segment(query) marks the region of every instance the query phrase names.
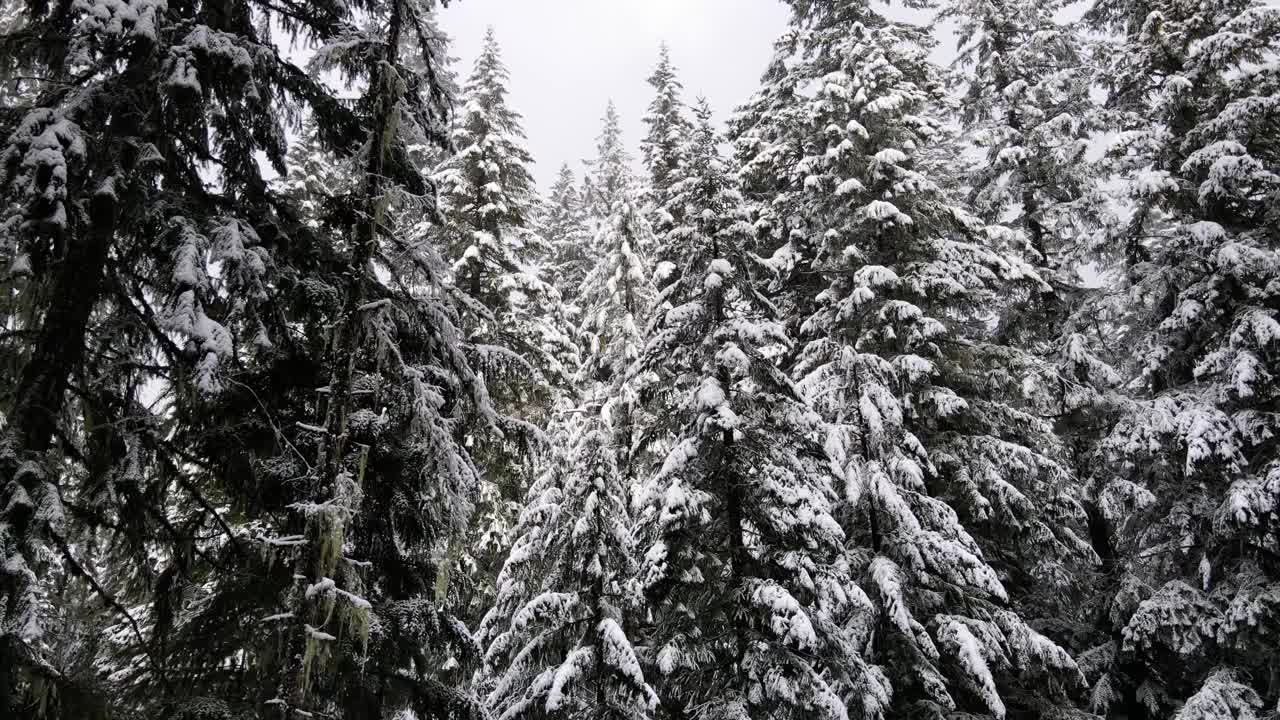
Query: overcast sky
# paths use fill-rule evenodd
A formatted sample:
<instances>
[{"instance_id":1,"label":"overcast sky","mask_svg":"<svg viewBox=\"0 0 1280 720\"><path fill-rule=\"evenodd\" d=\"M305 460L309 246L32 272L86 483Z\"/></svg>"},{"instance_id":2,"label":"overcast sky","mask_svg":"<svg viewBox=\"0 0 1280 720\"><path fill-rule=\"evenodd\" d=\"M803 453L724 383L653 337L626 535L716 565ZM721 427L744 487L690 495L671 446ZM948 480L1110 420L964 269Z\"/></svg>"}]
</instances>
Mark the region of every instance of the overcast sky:
<instances>
[{"instance_id":1,"label":"overcast sky","mask_svg":"<svg viewBox=\"0 0 1280 720\"><path fill-rule=\"evenodd\" d=\"M685 87L687 103L700 94L707 96L721 121L753 92L771 54L773 41L786 26L787 8L774 0L461 0L441 12L442 26L452 36L461 80L469 74L487 25L493 25L511 76L509 101L522 115L535 161L534 174L545 189L564 161L580 176L583 160L594 155L594 144L607 100L612 97L624 122L624 139L635 154L644 128L641 119L653 94L646 81L657 59L659 43L666 40Z\"/></svg>"}]
</instances>

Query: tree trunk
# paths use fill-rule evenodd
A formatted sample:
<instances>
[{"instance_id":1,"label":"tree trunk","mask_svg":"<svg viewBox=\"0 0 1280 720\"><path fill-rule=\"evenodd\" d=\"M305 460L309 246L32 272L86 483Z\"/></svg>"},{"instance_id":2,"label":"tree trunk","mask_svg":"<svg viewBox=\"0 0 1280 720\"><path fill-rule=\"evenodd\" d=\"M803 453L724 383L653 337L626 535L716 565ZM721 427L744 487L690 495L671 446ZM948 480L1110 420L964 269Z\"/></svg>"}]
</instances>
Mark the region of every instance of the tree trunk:
<instances>
[{"instance_id":1,"label":"tree trunk","mask_svg":"<svg viewBox=\"0 0 1280 720\"><path fill-rule=\"evenodd\" d=\"M370 78L370 91L379 94L375 120L365 172L365 204L369 220L356 228L359 241L353 248L350 262L344 273L344 300L341 313L334 327L329 360L331 375L325 412L320 474L313 484L311 500L318 503L333 500L338 490L338 481L347 461L347 421L352 408L351 386L360 344L360 329L365 299L365 286L371 279L370 264L374 255L387 203L384 186L385 167L397 124L397 80L387 74L397 64L403 17L401 3L396 1L391 7L387 37L379 70ZM322 622L319 613L321 599L318 592L313 598L300 597L290 628L287 656L275 699L285 719L292 710L307 710L316 705L308 696L308 679L304 658L308 636L307 626L313 619L317 628ZM295 573L305 577L309 586L333 576L341 557L323 557L320 533L325 531L307 524L307 543Z\"/></svg>"}]
</instances>

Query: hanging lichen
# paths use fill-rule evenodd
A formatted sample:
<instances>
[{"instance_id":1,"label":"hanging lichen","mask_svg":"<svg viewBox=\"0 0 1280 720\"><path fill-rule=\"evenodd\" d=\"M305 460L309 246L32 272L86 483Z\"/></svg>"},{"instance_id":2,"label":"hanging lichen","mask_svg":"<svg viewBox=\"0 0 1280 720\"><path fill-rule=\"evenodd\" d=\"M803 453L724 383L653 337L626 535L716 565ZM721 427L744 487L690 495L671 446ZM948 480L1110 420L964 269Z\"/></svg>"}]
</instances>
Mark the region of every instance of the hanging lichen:
<instances>
[{"instance_id":1,"label":"hanging lichen","mask_svg":"<svg viewBox=\"0 0 1280 720\"><path fill-rule=\"evenodd\" d=\"M322 577L331 576L336 568L338 560L341 556L342 547L345 540L345 525L346 524L327 514L318 524L319 544L319 552L317 574Z\"/></svg>"},{"instance_id":2,"label":"hanging lichen","mask_svg":"<svg viewBox=\"0 0 1280 720\"><path fill-rule=\"evenodd\" d=\"M305 637L302 673L302 688L304 693L309 693L312 685L312 678L315 671L325 672L332 658L332 644L337 637L309 625L305 625L306 639Z\"/></svg>"},{"instance_id":3,"label":"hanging lichen","mask_svg":"<svg viewBox=\"0 0 1280 720\"><path fill-rule=\"evenodd\" d=\"M345 592L346 596L338 609L338 624L340 637L349 637L359 641L361 648L361 655L367 655L371 613L371 605L363 599Z\"/></svg>"}]
</instances>

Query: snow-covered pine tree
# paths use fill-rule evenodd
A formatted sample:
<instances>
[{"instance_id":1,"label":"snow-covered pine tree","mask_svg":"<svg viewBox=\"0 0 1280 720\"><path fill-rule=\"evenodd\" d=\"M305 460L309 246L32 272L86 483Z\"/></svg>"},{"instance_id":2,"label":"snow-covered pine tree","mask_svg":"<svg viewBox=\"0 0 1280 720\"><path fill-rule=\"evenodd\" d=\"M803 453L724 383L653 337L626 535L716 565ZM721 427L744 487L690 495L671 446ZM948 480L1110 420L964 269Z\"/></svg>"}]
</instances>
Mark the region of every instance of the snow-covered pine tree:
<instances>
[{"instance_id":1,"label":"snow-covered pine tree","mask_svg":"<svg viewBox=\"0 0 1280 720\"><path fill-rule=\"evenodd\" d=\"M1055 21L1060 4L1012 0L990 3L953 0L940 15L957 23L963 40L958 63L964 67L961 101L965 133L981 156L963 172L970 206L989 226L1001 248L1022 257L1051 288L1008 299L1001 309L1000 339L1053 361L1062 377L1045 391L1057 395L1058 413L1087 409L1099 403L1092 388L1106 388L1118 382L1118 376L1101 362L1088 318L1077 312L1089 290L1080 275L1083 264L1094 258L1084 238L1098 213L1096 185L1086 158L1092 132L1098 128L1097 110L1088 95L1094 66L1076 27Z\"/></svg>"},{"instance_id":2,"label":"snow-covered pine tree","mask_svg":"<svg viewBox=\"0 0 1280 720\"><path fill-rule=\"evenodd\" d=\"M229 538L223 516L207 500L219 482L241 483L243 466L230 461L231 450L184 444L175 424L195 420L208 440L229 428L234 405L214 398L227 391L239 366L254 363L282 325L273 321L269 300L273 262L292 210L268 193L259 159L281 172L285 157L284 123L305 108L324 117L327 143L347 146L359 136L358 116L339 102L332 91L280 56L267 29L282 25L312 41L324 41L346 30L347 6L301 8L284 15L265 3L229 2L208 13L199 5L150 1L81 0L64 3L5 4L22 18L5 24L0 42L6 81L0 190L5 196L0 238L6 287L2 303L4 419L0 467L0 713L78 716L77 701L92 688L71 687L75 673L55 665L43 629L45 579L55 575L87 588L126 632L130 648L147 658L149 692L112 701L125 712L134 701L154 706L166 700L165 589L196 581L214 565L190 538ZM112 573L106 577L96 547L111 547ZM138 617L155 607L155 622Z\"/></svg>"},{"instance_id":3,"label":"snow-covered pine tree","mask_svg":"<svg viewBox=\"0 0 1280 720\"><path fill-rule=\"evenodd\" d=\"M927 31L883 18L860 0L792 3L793 17L759 93L738 120L739 152L746 162L744 174L777 249L770 261L784 273L779 290L787 307L805 312L796 353L783 358L828 425L827 449L841 478L844 502L839 514L850 542L846 557L875 604L874 637L865 658L876 667L874 690L860 689L862 717L940 717L957 709L997 717L1020 712L1067 712L1081 673L1064 649L1031 628L1008 600L1030 584L1068 581L1068 561L1089 549L1073 532L1084 519L1064 467L1035 443L1049 433L1044 421L1005 401L1018 377L996 363L1001 351L990 343L987 319L1007 281L1043 286L1029 266L996 252L983 224L951 203L916 158L937 136L940 122L928 114L941 95L936 70L926 62ZM1009 549L1034 544L1035 551L1010 556Z\"/></svg>"},{"instance_id":4,"label":"snow-covered pine tree","mask_svg":"<svg viewBox=\"0 0 1280 720\"><path fill-rule=\"evenodd\" d=\"M413 240L404 219L435 214L429 190L412 161L410 147L442 140L446 102L434 74L441 65L442 48L434 42L430 3L395 0L374 10L368 24L317 48L314 70L369 67L357 108L368 136L353 159L359 175L349 199L352 223L343 228L350 240L334 247L335 261L345 265L330 281L335 295L322 368L328 382L316 391L317 422L299 422L297 445L316 448L316 465L305 467L303 496L288 506L302 522L268 528L255 539L293 574L281 607L265 621L279 626L280 653L271 663L278 678L275 696L262 700L265 714L329 714L346 707L376 716L405 707L424 717L467 716L479 711L463 690L443 683L443 675L470 646L470 637L429 592L445 571L437 558L448 539L464 532L478 476L458 431L474 413L490 425L497 421L481 380L470 370L438 249ZM404 62L406 37L422 58L416 71Z\"/></svg>"},{"instance_id":5,"label":"snow-covered pine tree","mask_svg":"<svg viewBox=\"0 0 1280 720\"><path fill-rule=\"evenodd\" d=\"M659 62L647 80L655 93L644 119L646 134L641 143L642 158L649 175L646 196L647 215L657 237L661 238L673 228L681 224L681 219L672 216L671 187L682 161L683 151L688 141L691 127L681 95L682 87L671 59L668 46L664 42L660 47ZM669 244L659 242L654 259L657 264L672 261L665 254Z\"/></svg>"},{"instance_id":6,"label":"snow-covered pine tree","mask_svg":"<svg viewBox=\"0 0 1280 720\"><path fill-rule=\"evenodd\" d=\"M650 265L638 248L651 243L652 230L640 211L629 180L622 181L611 213L603 220L591 248L601 254L584 277L578 302L583 316L579 332L584 360L575 384L578 393L561 399L552 453L526 501L513 545L498 579L496 599L476 637L486 648L485 683L491 707L500 717L643 718L651 712L655 699L623 628L630 626L634 549L628 524L630 495L637 468L642 380L637 362L644 344L643 325L655 302Z\"/></svg>"},{"instance_id":7,"label":"snow-covered pine tree","mask_svg":"<svg viewBox=\"0 0 1280 720\"><path fill-rule=\"evenodd\" d=\"M1095 709L1132 718L1254 716L1280 699L1274 671L1274 643L1280 628L1280 464L1277 460L1276 376L1280 369L1280 265L1277 261L1280 179L1276 91L1280 86L1280 11L1263 3L1237 0L1214 2L1099 0L1085 15L1092 27L1112 37L1099 51L1105 62L1101 75L1114 135L1101 170L1115 181L1118 215L1100 232L1098 245L1109 252L1119 285L1112 303L1102 306L1117 331L1112 341L1124 349L1134 399L1099 454L1098 502L1105 525L1102 536L1117 567L1103 588L1102 643L1092 655Z\"/></svg>"},{"instance_id":8,"label":"snow-covered pine tree","mask_svg":"<svg viewBox=\"0 0 1280 720\"><path fill-rule=\"evenodd\" d=\"M609 424L617 436L612 443L618 454L616 463L628 483L636 477L640 439L643 426L641 397L646 380L637 364L645 344L644 324L655 308L657 292L652 283L652 267L642 249L653 245L652 229L644 218L637 200L628 188L614 205L612 213L605 218L593 244L602 256L584 281L581 303L583 318L579 331L584 360L579 384L591 387L602 385L609 387L611 415Z\"/></svg>"},{"instance_id":9,"label":"snow-covered pine tree","mask_svg":"<svg viewBox=\"0 0 1280 720\"><path fill-rule=\"evenodd\" d=\"M786 274L789 291L771 298L777 305L789 337L797 338L802 321L813 312L813 300L820 291L820 276L809 269L816 254L800 216L787 216L786 209L797 202L795 196L805 189L775 169L795 166L805 154L805 137L787 130L808 121L802 115L806 109L800 99L799 77L791 72L787 59L795 40L788 32L774 42L774 54L760 80L760 86L730 119L730 136L739 170L741 189L753 222L753 250L764 257L771 257L779 272Z\"/></svg>"},{"instance_id":10,"label":"snow-covered pine tree","mask_svg":"<svg viewBox=\"0 0 1280 720\"><path fill-rule=\"evenodd\" d=\"M540 198L536 224L537 232L543 240L540 254L533 260L548 283L559 290L562 303L547 309L549 321L561 328L566 335L573 338L580 323L581 311L577 304L583 281L593 265L592 242L581 194L573 173L566 162L562 164L546 198ZM580 367L581 357L572 353L567 364L575 374Z\"/></svg>"},{"instance_id":11,"label":"snow-covered pine tree","mask_svg":"<svg viewBox=\"0 0 1280 720\"><path fill-rule=\"evenodd\" d=\"M633 583L636 561L630 518L630 485L617 463L619 454L613 443L620 435L611 428L610 401L592 397L582 409L564 403L560 441L553 461L532 489L518 528L518 536L500 576L498 602L483 623L477 639L486 644L485 667L489 706L496 717L637 720L651 716L658 699L642 673L639 656L624 628L632 626L639 599Z\"/></svg>"},{"instance_id":12,"label":"snow-covered pine tree","mask_svg":"<svg viewBox=\"0 0 1280 720\"><path fill-rule=\"evenodd\" d=\"M957 0L946 5L940 17L956 22L962 40L958 61L964 136L978 156L966 169L953 154L936 171L960 174L969 207L987 224L993 247L1024 260L1046 285L1010 286L990 308L1000 323L981 365L989 372L1001 367L1005 402L1053 422L1030 425L1011 418L1029 430L1027 444L1056 451L1058 461L1075 476L1061 481L1082 486L1092 474L1089 462L1117 401L1112 391L1120 376L1103 360L1102 341L1096 330L1096 313L1087 300L1106 291L1086 285L1080 273L1092 256L1086 238L1098 210L1096 185L1085 157L1098 115L1089 95L1092 65L1077 27L1055 21L1059 4L1010 0L994 3ZM1062 591L1064 582L1031 582L1028 608L1034 618L1070 619L1069 607L1084 607ZM1034 544L1006 544L1005 553L1036 556L1041 552ZM1075 584L1085 576L1084 567L1073 568Z\"/></svg>"},{"instance_id":13,"label":"snow-covered pine tree","mask_svg":"<svg viewBox=\"0 0 1280 720\"><path fill-rule=\"evenodd\" d=\"M476 638L486 647L484 682L491 708L501 717L647 718L656 702L625 631L634 610L634 549L629 526L629 504L639 438L641 377L636 366L643 343L642 323L655 302L650 267L637 248L653 237L628 184L618 186L618 197L592 245L602 256L584 277L579 302L584 316L580 331L585 360L575 384L578 396L561 398L552 453L526 501L511 550L498 577L495 603L482 622Z\"/></svg>"},{"instance_id":14,"label":"snow-covered pine tree","mask_svg":"<svg viewBox=\"0 0 1280 720\"><path fill-rule=\"evenodd\" d=\"M517 263L510 256L525 249L526 234L533 208L533 180L528 167L534 161L524 145L525 135L520 123L521 115L507 105L509 72L502 60L494 29L489 27L460 99L463 112L456 118L452 138L457 151L436 173L443 210L457 226L456 237L450 237L450 250L458 259L458 285L483 302L500 286L488 277L512 271L509 265ZM482 243L476 234L484 231L494 236L489 243ZM503 230L510 230L511 237L504 237Z\"/></svg>"},{"instance_id":15,"label":"snow-covered pine tree","mask_svg":"<svg viewBox=\"0 0 1280 720\"><path fill-rule=\"evenodd\" d=\"M597 138L596 157L586 162L587 170L583 180L582 201L593 234L598 232L605 219L613 213L618 203L624 200L633 201L638 188L631 165L632 158L622 141L621 121L614 103L611 98L607 103L601 131ZM601 252L597 247L597 255Z\"/></svg>"},{"instance_id":16,"label":"snow-covered pine tree","mask_svg":"<svg viewBox=\"0 0 1280 720\"><path fill-rule=\"evenodd\" d=\"M542 259L549 281L561 289L562 296L567 304L575 303L581 290L581 284L593 265L592 248L584 201L572 171L566 162L561 167L545 199L538 230L547 243L547 255Z\"/></svg>"},{"instance_id":17,"label":"snow-covered pine tree","mask_svg":"<svg viewBox=\"0 0 1280 720\"><path fill-rule=\"evenodd\" d=\"M835 499L831 474L821 445L821 421L805 404L793 384L770 359L789 342L762 291L766 265L743 248L751 231L730 170L719 155L709 107L702 102L696 110L696 128L670 192L685 221L664 239L680 273L661 295L669 308L656 316L642 367L654 376L651 434L668 450L656 473L646 479L638 503L648 544L642 577L652 617L649 641L666 717L711 718L843 718L846 712L840 679L863 675L857 652L872 604L850 579L842 556L844 536L832 513Z\"/></svg>"},{"instance_id":18,"label":"snow-covered pine tree","mask_svg":"<svg viewBox=\"0 0 1280 720\"><path fill-rule=\"evenodd\" d=\"M533 446L542 440L538 427L544 424L555 387L565 388L576 369L576 348L566 323L558 321L562 303L558 290L540 277L537 262L549 252L535 226L537 203L520 115L507 105L507 73L494 32L490 27L463 91L461 112L451 138L458 151L436 173L450 251L454 259L453 284L469 297L461 327L478 356L472 361L490 385L494 404L506 422L498 426L499 433L479 434L475 452L485 474L481 503L459 575L461 602L470 607L469 616L477 620L489 601L490 586L509 541L519 502L529 486L528 470Z\"/></svg>"},{"instance_id":19,"label":"snow-covered pine tree","mask_svg":"<svg viewBox=\"0 0 1280 720\"><path fill-rule=\"evenodd\" d=\"M593 262L583 282L578 304L582 319L578 331L583 360L583 382L612 384L616 394L612 426L628 438L618 445L626 457L617 463L629 477L633 477L634 423L629 418L639 405L640 381L636 364L644 344L643 326L653 310L657 292L653 285L653 268L648 253L654 244L653 228L644 216L630 164L631 160L621 141L620 121L612 101L608 103L602 131L597 140L597 158L589 163L589 171L584 180L584 203L589 225L595 227L591 243Z\"/></svg>"},{"instance_id":20,"label":"snow-covered pine tree","mask_svg":"<svg viewBox=\"0 0 1280 720\"><path fill-rule=\"evenodd\" d=\"M303 122L298 136L290 145L286 161L287 175L276 180L276 189L295 203L298 219L314 231L342 222L342 203L336 200L347 197L357 190L357 173L349 157L339 157L322 143L315 118L308 116Z\"/></svg>"},{"instance_id":21,"label":"snow-covered pine tree","mask_svg":"<svg viewBox=\"0 0 1280 720\"><path fill-rule=\"evenodd\" d=\"M434 10L426 19L423 37L406 37L404 45L404 63L412 72L433 78L432 88L443 96L450 98L454 104L451 120L450 131L457 118L462 91L458 75L457 58L450 54L455 40L444 31ZM453 153L456 148L449 143L440 143L424 138L425 142L410 144L407 148L414 166L425 176L430 177ZM434 66L428 66L426 58L433 57ZM423 51L426 47L432 48L431 52Z\"/></svg>"},{"instance_id":22,"label":"snow-covered pine tree","mask_svg":"<svg viewBox=\"0 0 1280 720\"><path fill-rule=\"evenodd\" d=\"M535 230L536 196L529 167L533 160L525 146L520 116L506 102L508 73L491 27L462 95L463 110L451 137L458 152L436 174L452 254L456 257L454 283L487 311L467 323L467 331L477 345L493 346L495 357L485 357L480 364L491 376L511 380L512 369L521 374L533 369L538 384L563 383L575 368L564 364L569 343L546 318L561 300L555 288L544 282L531 262L548 254L544 240ZM526 359L514 368L512 354ZM519 382L503 382L503 386L521 386ZM537 412L524 412L524 416L534 418Z\"/></svg>"},{"instance_id":23,"label":"snow-covered pine tree","mask_svg":"<svg viewBox=\"0 0 1280 720\"><path fill-rule=\"evenodd\" d=\"M1007 249L1020 253L1048 281L1066 282L1068 291L1075 283L1071 276L1080 259L1077 244L1069 241L1081 232L1086 216L1078 207L1091 188L1084 157L1094 117L1088 93L1092 70L1077 29L1054 21L1061 5L1011 0L990 3L950 0L940 17L956 22L962 42L956 63L961 69L960 84L964 129L979 157L967 171L971 205L984 220L1006 229L1001 238Z\"/></svg>"},{"instance_id":24,"label":"snow-covered pine tree","mask_svg":"<svg viewBox=\"0 0 1280 720\"><path fill-rule=\"evenodd\" d=\"M8 556L10 537L49 574L84 584L116 622L89 661L120 716L242 718L275 696L311 661L311 707L343 707L352 717L379 716L409 706L421 715L467 712L465 696L440 682L441 672L469 646L465 631L428 600L443 539L462 530L475 474L453 431L465 416L488 413L484 387L468 367L439 253L388 230L407 216L429 214L429 187L416 172L407 147L443 143L443 107L427 3L315 3L287 11L259 2L224 2L215 7L139 2L79 2L29 8L37 30L4 41L26 44L27 75L55 79L66 91L31 96L5 129L5 262L19 269L35 311L5 312L5 327L21 327L6 373L29 378L38 412L5 403L6 420L34 420L3 462L40 511L30 516L5 475L5 568L34 578ZM21 686L4 683L5 716L87 717L86 687L55 652L65 644L33 641L35 626L10 611L29 595L5 575L3 620L27 623L3 672L20 671ZM285 172L283 121L314 116L314 149L344 158L339 168L358 168L350 188L327 187L323 215L299 217L304 206L263 181L258 155ZM316 73L337 68L366 95L350 105L280 56L266 28L282 26L317 47ZM400 23L428 56L418 72L405 71L383 30ZM66 513L59 517L33 479L55 483ZM361 474L374 480L352 493ZM315 651L290 654L291 642Z\"/></svg>"},{"instance_id":25,"label":"snow-covered pine tree","mask_svg":"<svg viewBox=\"0 0 1280 720\"><path fill-rule=\"evenodd\" d=\"M513 534L514 540L509 548L498 576L493 601L475 631L475 638L481 649L487 649L497 636L508 630L516 613L540 591L545 545L543 539L551 514L544 511L557 507L566 474L573 469L568 464L583 428L587 413L579 411L574 397L562 396L556 400L551 421L547 430L549 450L539 472L522 503L521 511ZM492 691L497 675L505 668L491 665L480 674L480 688L482 692Z\"/></svg>"}]
</instances>

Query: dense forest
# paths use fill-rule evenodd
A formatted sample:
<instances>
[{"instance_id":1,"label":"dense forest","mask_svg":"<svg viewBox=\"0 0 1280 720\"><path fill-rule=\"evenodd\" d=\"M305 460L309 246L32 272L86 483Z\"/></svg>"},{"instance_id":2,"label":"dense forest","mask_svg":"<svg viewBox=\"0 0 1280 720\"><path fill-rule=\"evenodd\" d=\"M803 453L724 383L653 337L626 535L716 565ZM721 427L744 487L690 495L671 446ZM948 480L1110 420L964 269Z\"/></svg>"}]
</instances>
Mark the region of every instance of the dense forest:
<instances>
[{"instance_id":1,"label":"dense forest","mask_svg":"<svg viewBox=\"0 0 1280 720\"><path fill-rule=\"evenodd\" d=\"M0 717L18 720L543 720L961 720L965 719L1264 720L1280 717L1280 7L1240 0L908 0L959 29L956 63L931 61L936 34L865 0L786 0L791 12L755 93L724 118L685 91L667 48L655 48L650 86L643 138L626 138L615 106L605 108L595 156L540 192L498 41L491 30L473 67L456 67L433 0L3 0L0 20Z\"/></svg>"}]
</instances>

